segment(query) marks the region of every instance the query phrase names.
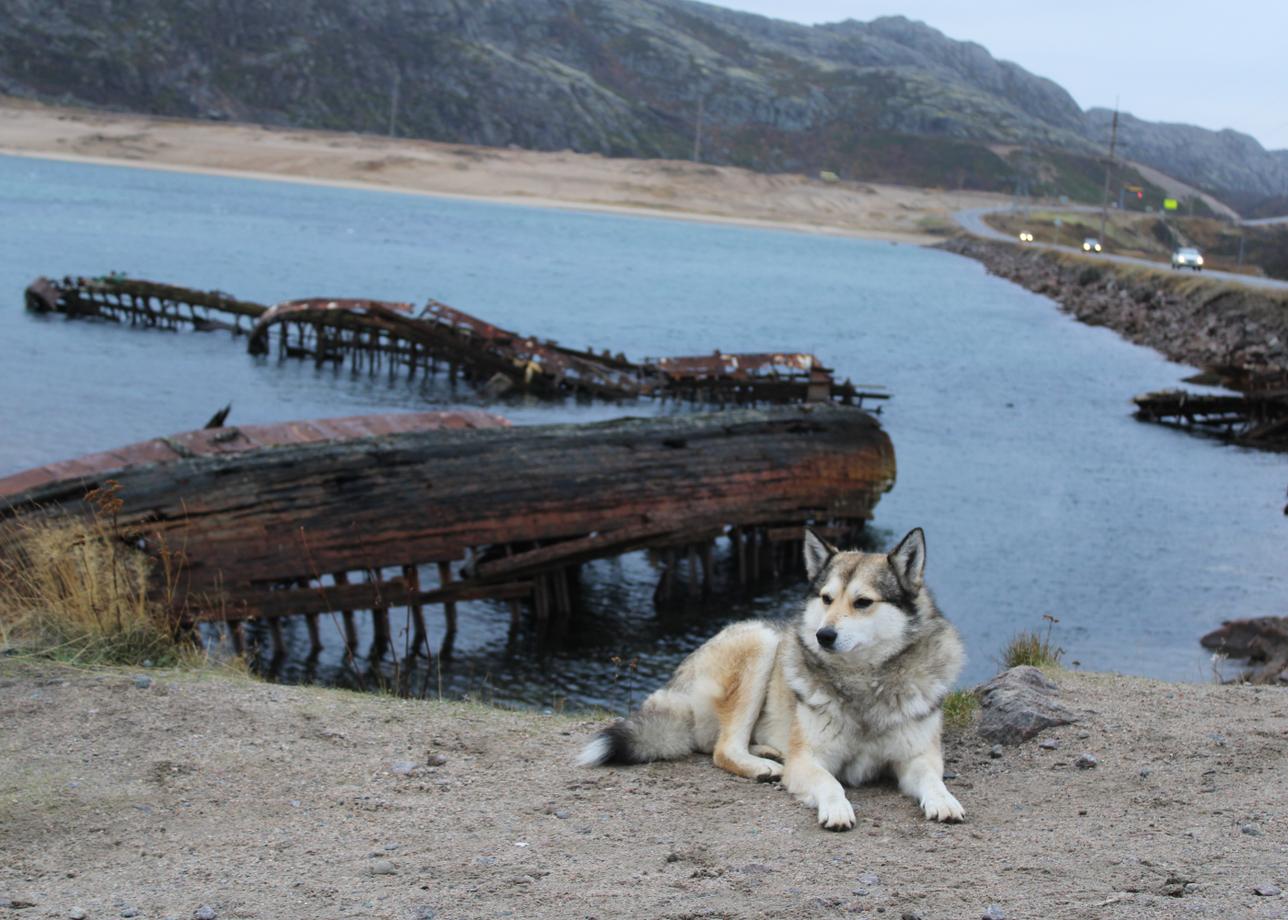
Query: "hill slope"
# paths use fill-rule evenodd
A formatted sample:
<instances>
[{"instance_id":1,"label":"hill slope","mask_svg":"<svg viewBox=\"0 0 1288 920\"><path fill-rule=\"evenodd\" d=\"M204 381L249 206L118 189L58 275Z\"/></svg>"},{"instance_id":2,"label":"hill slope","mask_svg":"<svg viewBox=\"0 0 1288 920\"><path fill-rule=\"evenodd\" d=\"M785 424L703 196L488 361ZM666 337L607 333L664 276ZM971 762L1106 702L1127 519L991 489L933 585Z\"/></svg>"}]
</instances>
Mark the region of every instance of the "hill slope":
<instances>
[{"instance_id":1,"label":"hill slope","mask_svg":"<svg viewBox=\"0 0 1288 920\"><path fill-rule=\"evenodd\" d=\"M831 171L853 178L1003 190L1014 187L1018 172L1032 189L1089 195L1105 133L1095 113L1084 114L1065 90L969 43L953 41L930 27L900 17L808 27L684 0L427 0L284 0L271 4L227 0L13 0L0 27L0 90L13 95L162 114L385 133L392 123L402 135L478 144L651 157L689 158L701 123L701 159L770 171ZM1280 191L1272 186L1288 165L1251 142L1235 161L1202 154L1210 139L1188 135L1173 143L1173 126L1147 126L1161 141L1143 129L1137 158L1166 170L1163 160L1185 167L1179 177L1199 187L1255 200ZM1180 143L1193 155L1182 161L1168 151ZM1033 150L1063 152L1055 159Z\"/></svg>"}]
</instances>

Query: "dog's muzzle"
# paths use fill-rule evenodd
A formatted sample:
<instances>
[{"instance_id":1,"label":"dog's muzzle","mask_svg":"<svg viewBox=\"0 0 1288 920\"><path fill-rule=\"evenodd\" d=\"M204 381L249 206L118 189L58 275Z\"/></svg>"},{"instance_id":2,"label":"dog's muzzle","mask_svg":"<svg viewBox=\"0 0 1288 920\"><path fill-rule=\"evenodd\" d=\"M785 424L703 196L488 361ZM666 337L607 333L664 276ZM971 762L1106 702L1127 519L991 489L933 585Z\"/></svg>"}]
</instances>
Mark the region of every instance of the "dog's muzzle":
<instances>
[{"instance_id":1,"label":"dog's muzzle","mask_svg":"<svg viewBox=\"0 0 1288 920\"><path fill-rule=\"evenodd\" d=\"M821 648L829 650L833 648L838 635L836 630L830 626L826 626L816 631L816 638Z\"/></svg>"}]
</instances>

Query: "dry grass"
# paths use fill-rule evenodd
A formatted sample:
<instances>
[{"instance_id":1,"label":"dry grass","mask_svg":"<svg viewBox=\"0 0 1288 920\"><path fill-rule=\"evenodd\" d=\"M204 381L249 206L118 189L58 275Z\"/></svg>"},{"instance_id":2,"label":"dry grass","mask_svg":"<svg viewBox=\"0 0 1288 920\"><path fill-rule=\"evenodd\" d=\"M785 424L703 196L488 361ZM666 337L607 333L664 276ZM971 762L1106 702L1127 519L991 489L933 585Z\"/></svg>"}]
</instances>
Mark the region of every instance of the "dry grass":
<instances>
[{"instance_id":1,"label":"dry grass","mask_svg":"<svg viewBox=\"0 0 1288 920\"><path fill-rule=\"evenodd\" d=\"M1041 668L1059 668L1063 650L1052 642L1051 632L1058 619L1050 615L1043 615L1048 624L1045 634L1028 631L1020 632L1011 639L1002 652L1002 663L1004 669L1025 665Z\"/></svg>"},{"instance_id":2,"label":"dry grass","mask_svg":"<svg viewBox=\"0 0 1288 920\"><path fill-rule=\"evenodd\" d=\"M127 543L115 526L115 514L121 506L113 484L86 497L93 512L87 516L12 521L0 529L0 644L10 648L84 664L140 664L147 660L159 666L179 663L193 652L178 636L175 620L156 590L156 561Z\"/></svg>"},{"instance_id":3,"label":"dry grass","mask_svg":"<svg viewBox=\"0 0 1288 920\"><path fill-rule=\"evenodd\" d=\"M960 733L971 726L980 707L979 700L971 689L957 689L946 695L942 704L944 730L951 733Z\"/></svg>"}]
</instances>

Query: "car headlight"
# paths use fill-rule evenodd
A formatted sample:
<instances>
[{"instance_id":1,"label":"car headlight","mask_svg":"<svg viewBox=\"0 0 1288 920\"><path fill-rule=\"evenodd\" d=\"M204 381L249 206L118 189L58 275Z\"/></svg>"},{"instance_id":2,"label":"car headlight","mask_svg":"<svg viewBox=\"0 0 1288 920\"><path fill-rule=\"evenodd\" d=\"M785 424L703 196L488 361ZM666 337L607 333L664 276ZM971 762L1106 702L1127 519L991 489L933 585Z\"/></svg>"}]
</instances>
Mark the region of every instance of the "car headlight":
<instances>
[{"instance_id":1,"label":"car headlight","mask_svg":"<svg viewBox=\"0 0 1288 920\"><path fill-rule=\"evenodd\" d=\"M1204 260L1203 257L1199 256L1195 259L1196 264L1200 265L1204 264Z\"/></svg>"},{"instance_id":2,"label":"car headlight","mask_svg":"<svg viewBox=\"0 0 1288 920\"><path fill-rule=\"evenodd\" d=\"M1098 252L1102 251L1102 247L1099 243L1095 245L1095 250Z\"/></svg>"}]
</instances>

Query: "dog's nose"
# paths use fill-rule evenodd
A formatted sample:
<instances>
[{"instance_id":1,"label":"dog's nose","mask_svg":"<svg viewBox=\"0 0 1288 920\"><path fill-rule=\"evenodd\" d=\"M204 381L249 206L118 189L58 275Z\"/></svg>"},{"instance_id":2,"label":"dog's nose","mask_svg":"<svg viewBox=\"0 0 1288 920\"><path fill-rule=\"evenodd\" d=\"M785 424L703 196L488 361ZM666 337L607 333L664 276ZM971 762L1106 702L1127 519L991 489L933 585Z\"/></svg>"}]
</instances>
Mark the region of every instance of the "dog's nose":
<instances>
[{"instance_id":1,"label":"dog's nose","mask_svg":"<svg viewBox=\"0 0 1288 920\"><path fill-rule=\"evenodd\" d=\"M837 632L832 626L827 626L820 629L816 632L816 638L822 648L832 648L837 638Z\"/></svg>"}]
</instances>

